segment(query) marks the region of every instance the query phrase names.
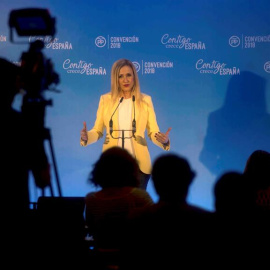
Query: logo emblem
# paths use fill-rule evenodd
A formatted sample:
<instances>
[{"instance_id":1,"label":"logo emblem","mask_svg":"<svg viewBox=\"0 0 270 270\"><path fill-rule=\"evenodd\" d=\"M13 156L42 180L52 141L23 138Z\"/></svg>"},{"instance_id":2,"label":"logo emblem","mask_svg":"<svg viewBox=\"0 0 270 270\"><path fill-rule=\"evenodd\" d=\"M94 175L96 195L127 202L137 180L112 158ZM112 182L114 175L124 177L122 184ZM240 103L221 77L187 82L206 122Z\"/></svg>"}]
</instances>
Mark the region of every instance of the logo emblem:
<instances>
[{"instance_id":1,"label":"logo emblem","mask_svg":"<svg viewBox=\"0 0 270 270\"><path fill-rule=\"evenodd\" d=\"M230 37L229 41L229 45L232 47L238 47L240 44L240 38L236 36L231 36L233 37Z\"/></svg>"},{"instance_id":2,"label":"logo emblem","mask_svg":"<svg viewBox=\"0 0 270 270\"><path fill-rule=\"evenodd\" d=\"M137 62L132 62L135 67L135 68L137 72L137 74L140 70L140 64Z\"/></svg>"},{"instance_id":3,"label":"logo emblem","mask_svg":"<svg viewBox=\"0 0 270 270\"><path fill-rule=\"evenodd\" d=\"M270 73L270 61L267 61L264 65L264 70L268 73Z\"/></svg>"},{"instance_id":4,"label":"logo emblem","mask_svg":"<svg viewBox=\"0 0 270 270\"><path fill-rule=\"evenodd\" d=\"M101 47L100 48L105 46L106 44L106 39L102 36L98 36L95 40L95 44L97 47Z\"/></svg>"}]
</instances>

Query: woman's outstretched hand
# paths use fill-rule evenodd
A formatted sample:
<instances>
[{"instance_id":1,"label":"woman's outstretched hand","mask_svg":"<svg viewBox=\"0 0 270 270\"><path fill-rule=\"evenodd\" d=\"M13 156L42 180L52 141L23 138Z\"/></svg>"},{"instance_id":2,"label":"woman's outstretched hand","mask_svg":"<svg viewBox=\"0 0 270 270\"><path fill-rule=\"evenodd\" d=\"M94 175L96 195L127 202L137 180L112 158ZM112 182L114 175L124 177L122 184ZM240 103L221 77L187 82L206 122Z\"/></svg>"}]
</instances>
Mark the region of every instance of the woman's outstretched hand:
<instances>
[{"instance_id":1,"label":"woman's outstretched hand","mask_svg":"<svg viewBox=\"0 0 270 270\"><path fill-rule=\"evenodd\" d=\"M88 141L88 137L87 132L86 122L84 120L83 125L83 127L80 133L81 137L82 140L86 142Z\"/></svg>"},{"instance_id":2,"label":"woman's outstretched hand","mask_svg":"<svg viewBox=\"0 0 270 270\"><path fill-rule=\"evenodd\" d=\"M157 140L158 141L163 144L167 144L169 141L169 132L170 132L172 128L167 128L169 129L165 132L167 133L163 133L159 132L155 134L155 136Z\"/></svg>"}]
</instances>

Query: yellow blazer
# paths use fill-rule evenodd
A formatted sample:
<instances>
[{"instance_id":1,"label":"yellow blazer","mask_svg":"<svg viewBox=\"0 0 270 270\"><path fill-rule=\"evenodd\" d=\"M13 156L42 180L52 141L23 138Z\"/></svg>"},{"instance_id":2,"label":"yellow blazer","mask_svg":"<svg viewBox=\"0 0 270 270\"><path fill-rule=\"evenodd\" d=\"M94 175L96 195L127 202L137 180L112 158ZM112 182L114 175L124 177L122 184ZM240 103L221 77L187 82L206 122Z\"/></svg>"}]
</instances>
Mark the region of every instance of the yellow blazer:
<instances>
[{"instance_id":1,"label":"yellow blazer","mask_svg":"<svg viewBox=\"0 0 270 270\"><path fill-rule=\"evenodd\" d=\"M151 160L147 144L145 137L145 130L147 130L147 134L150 140L155 144L161 148L167 151L170 149L170 142L168 145L164 145L156 140L155 133L160 131L156 120L156 116L153 105L151 97L149 95L143 94L143 101L139 107L135 101L135 110L136 130L135 137L136 138L132 137L132 141L136 158L138 162L141 171L147 174L150 174L152 169ZM115 110L119 103L118 101L112 104L111 99L111 93L106 93L108 94L101 95L97 112L96 119L95 123L93 128L87 132L88 134L88 139L87 143L81 140L80 143L82 146L86 146L95 142L102 138L105 130L106 132L106 136L103 145L102 152L109 148L118 145L118 139L113 139L110 134L109 122L114 111L116 111L113 117L113 130L119 129L118 122L118 114L119 110ZM113 131L113 137L122 137L121 131Z\"/></svg>"}]
</instances>

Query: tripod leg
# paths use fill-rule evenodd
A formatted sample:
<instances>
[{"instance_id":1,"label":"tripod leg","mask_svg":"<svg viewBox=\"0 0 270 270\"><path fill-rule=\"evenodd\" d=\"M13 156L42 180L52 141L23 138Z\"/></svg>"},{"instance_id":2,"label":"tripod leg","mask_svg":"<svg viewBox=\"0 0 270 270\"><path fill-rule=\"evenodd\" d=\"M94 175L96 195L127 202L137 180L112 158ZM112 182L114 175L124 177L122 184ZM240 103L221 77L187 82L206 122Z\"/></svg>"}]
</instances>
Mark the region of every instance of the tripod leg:
<instances>
[{"instance_id":1,"label":"tripod leg","mask_svg":"<svg viewBox=\"0 0 270 270\"><path fill-rule=\"evenodd\" d=\"M62 197L62 193L60 185L58 172L56 164L56 161L53 148L50 132L50 131L51 130L47 129L46 128L47 134L46 138L48 139L51 153L53 165L56 179L57 189L58 187L59 196ZM50 185L51 191L52 193L52 185Z\"/></svg>"},{"instance_id":2,"label":"tripod leg","mask_svg":"<svg viewBox=\"0 0 270 270\"><path fill-rule=\"evenodd\" d=\"M53 196L54 198L54 191L53 193L52 183L50 182L49 186L52 198ZM45 195L46 194L42 195L45 196Z\"/></svg>"},{"instance_id":3,"label":"tripod leg","mask_svg":"<svg viewBox=\"0 0 270 270\"><path fill-rule=\"evenodd\" d=\"M51 183L50 182L49 189L50 187L51 196L54 197L54 194ZM45 194L45 188L43 188L42 191L42 195L44 198Z\"/></svg>"}]
</instances>

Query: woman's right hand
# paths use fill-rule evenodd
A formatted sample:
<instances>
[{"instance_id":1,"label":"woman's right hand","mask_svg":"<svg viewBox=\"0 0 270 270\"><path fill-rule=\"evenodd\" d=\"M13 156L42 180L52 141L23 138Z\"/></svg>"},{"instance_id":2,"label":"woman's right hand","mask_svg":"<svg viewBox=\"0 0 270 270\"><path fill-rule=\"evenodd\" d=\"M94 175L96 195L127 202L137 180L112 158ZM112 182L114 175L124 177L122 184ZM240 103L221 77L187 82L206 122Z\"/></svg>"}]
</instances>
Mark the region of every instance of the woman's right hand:
<instances>
[{"instance_id":1,"label":"woman's right hand","mask_svg":"<svg viewBox=\"0 0 270 270\"><path fill-rule=\"evenodd\" d=\"M80 133L81 135L81 140L85 141L86 143L88 141L88 137L87 132L86 122L83 122L83 127Z\"/></svg>"}]
</instances>

